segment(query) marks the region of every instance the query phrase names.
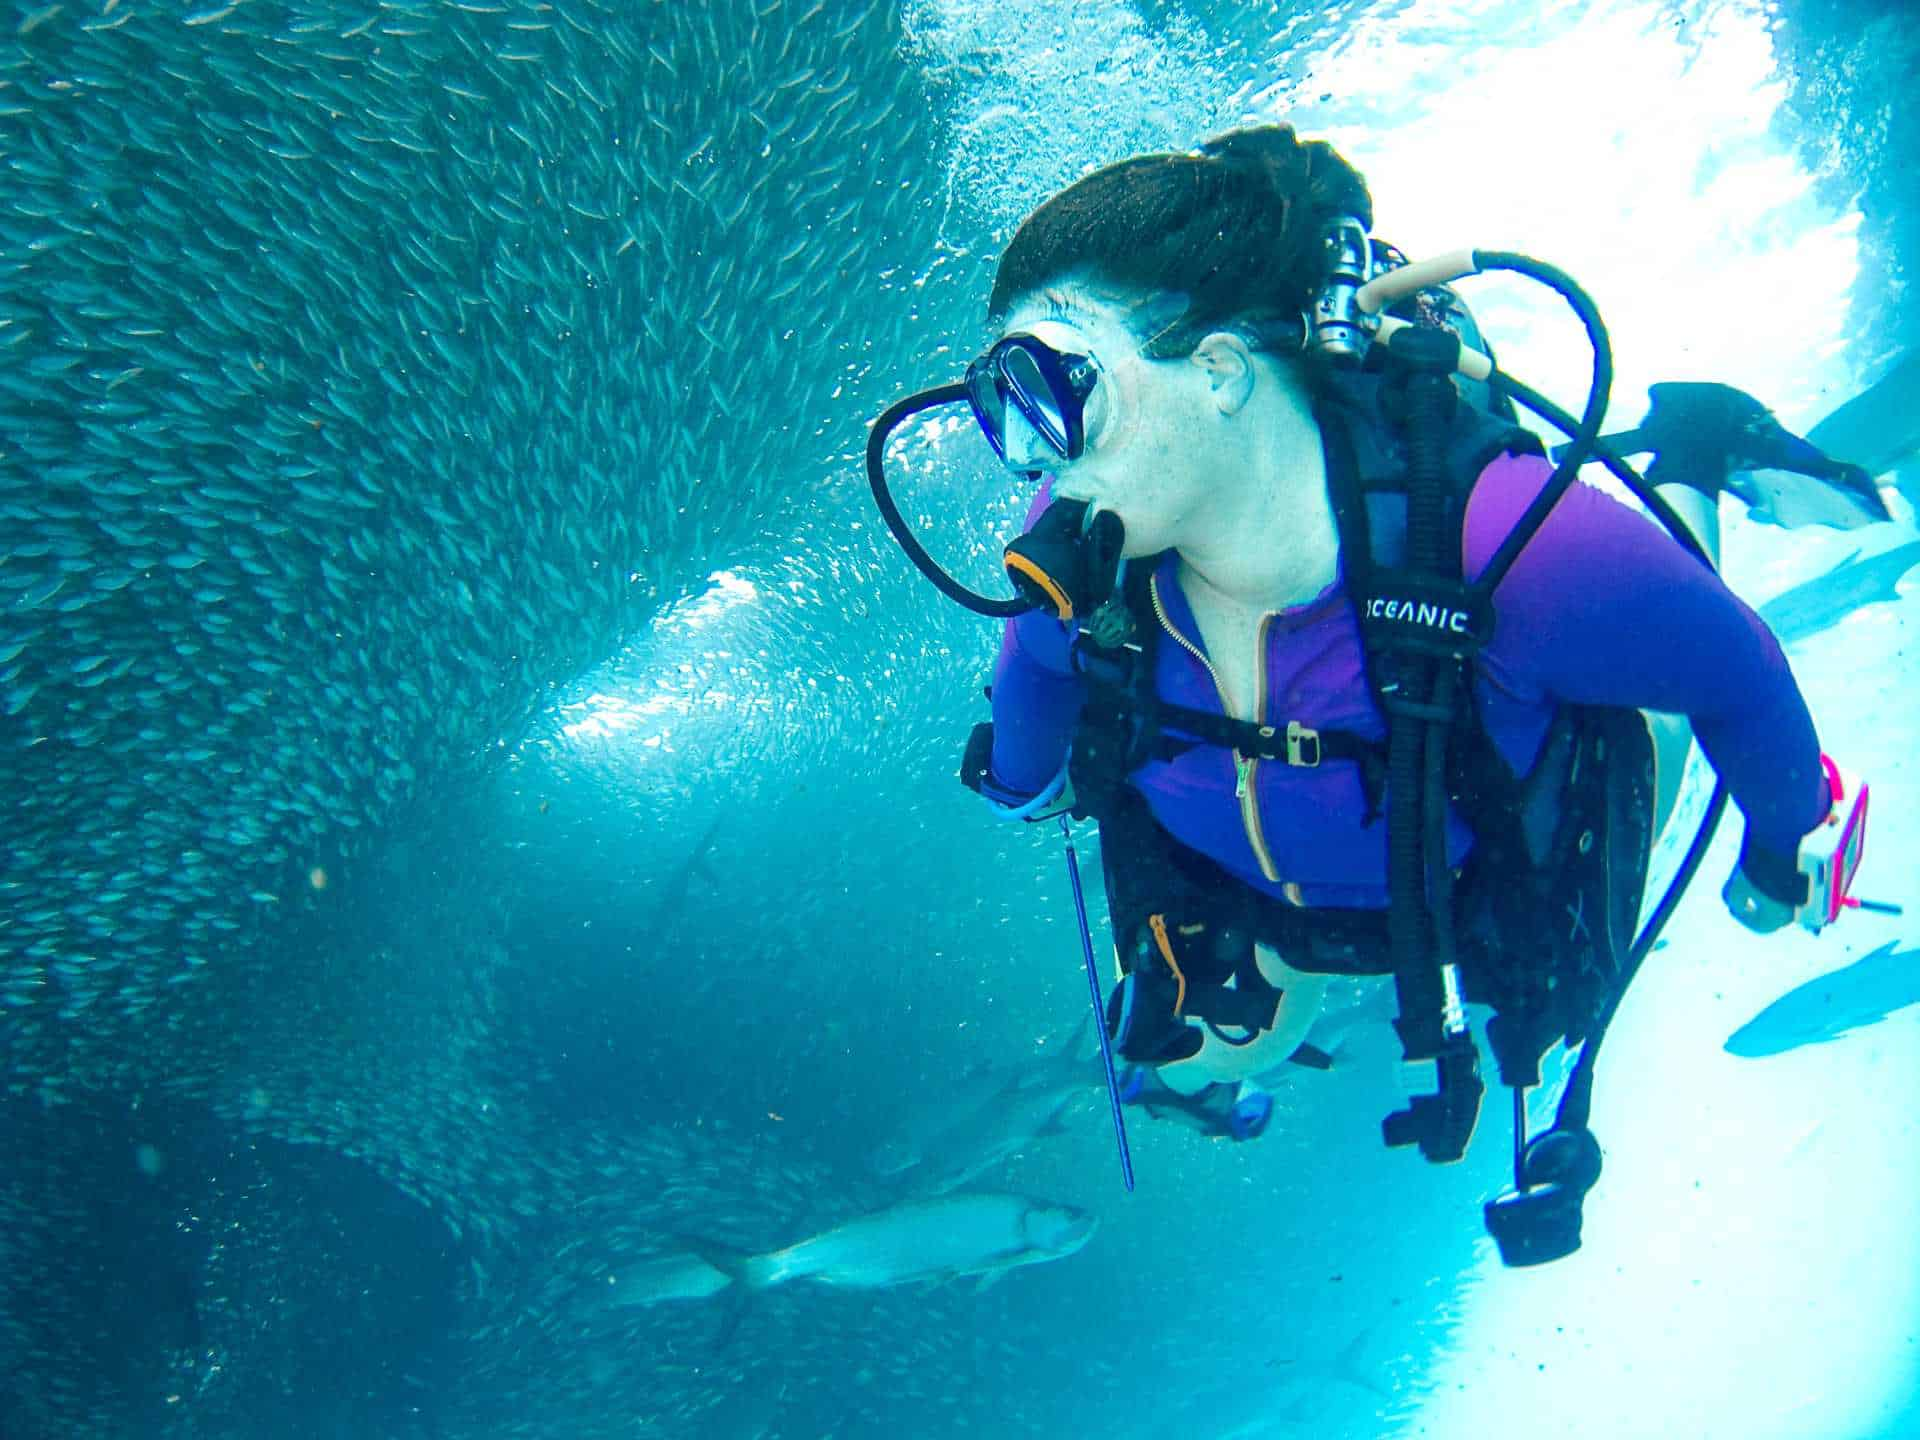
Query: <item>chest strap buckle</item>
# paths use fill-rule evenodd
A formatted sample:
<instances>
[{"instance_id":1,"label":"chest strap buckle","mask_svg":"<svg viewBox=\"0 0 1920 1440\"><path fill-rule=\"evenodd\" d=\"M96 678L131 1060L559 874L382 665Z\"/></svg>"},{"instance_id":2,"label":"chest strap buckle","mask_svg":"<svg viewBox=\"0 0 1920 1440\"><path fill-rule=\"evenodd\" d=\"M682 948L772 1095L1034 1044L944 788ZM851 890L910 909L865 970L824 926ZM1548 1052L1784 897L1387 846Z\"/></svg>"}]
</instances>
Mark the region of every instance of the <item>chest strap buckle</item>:
<instances>
[{"instance_id":1,"label":"chest strap buckle","mask_svg":"<svg viewBox=\"0 0 1920 1440\"><path fill-rule=\"evenodd\" d=\"M1294 721L1288 721L1286 733L1286 760L1291 767L1316 768L1321 764L1322 750L1319 732Z\"/></svg>"}]
</instances>

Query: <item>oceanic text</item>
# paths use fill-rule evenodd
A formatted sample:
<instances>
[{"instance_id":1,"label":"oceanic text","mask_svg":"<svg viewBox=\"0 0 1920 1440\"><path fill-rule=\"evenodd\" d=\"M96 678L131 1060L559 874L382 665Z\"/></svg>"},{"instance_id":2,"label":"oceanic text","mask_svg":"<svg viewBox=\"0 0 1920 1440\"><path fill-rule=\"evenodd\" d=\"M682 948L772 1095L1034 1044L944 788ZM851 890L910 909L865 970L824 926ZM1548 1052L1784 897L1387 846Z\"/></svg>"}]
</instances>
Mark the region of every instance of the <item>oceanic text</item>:
<instances>
[{"instance_id":1,"label":"oceanic text","mask_svg":"<svg viewBox=\"0 0 1920 1440\"><path fill-rule=\"evenodd\" d=\"M1456 634L1470 634L1470 617L1466 611L1428 603L1375 598L1367 602L1366 613L1370 619L1412 624Z\"/></svg>"}]
</instances>

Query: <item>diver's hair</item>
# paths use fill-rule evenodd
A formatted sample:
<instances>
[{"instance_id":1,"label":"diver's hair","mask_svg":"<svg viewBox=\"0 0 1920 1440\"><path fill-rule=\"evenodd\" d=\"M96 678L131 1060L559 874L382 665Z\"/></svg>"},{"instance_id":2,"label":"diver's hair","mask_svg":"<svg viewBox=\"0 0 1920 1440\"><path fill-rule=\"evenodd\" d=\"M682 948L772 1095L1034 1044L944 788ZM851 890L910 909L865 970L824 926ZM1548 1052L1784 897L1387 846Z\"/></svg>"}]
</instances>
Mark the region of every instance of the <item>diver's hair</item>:
<instances>
[{"instance_id":1,"label":"diver's hair","mask_svg":"<svg viewBox=\"0 0 1920 1440\"><path fill-rule=\"evenodd\" d=\"M1203 143L1198 152L1141 155L1098 169L1046 201L1021 224L1001 257L989 304L989 323L998 326L1014 303L1051 283L1082 276L1142 297L1177 295L1186 301L1180 315L1142 338L1149 358L1173 358L1189 353L1210 330L1293 321L1307 308L1330 271L1324 229L1335 217L1352 215L1371 228L1371 201L1363 178L1326 141L1300 142L1289 124L1235 130Z\"/></svg>"}]
</instances>

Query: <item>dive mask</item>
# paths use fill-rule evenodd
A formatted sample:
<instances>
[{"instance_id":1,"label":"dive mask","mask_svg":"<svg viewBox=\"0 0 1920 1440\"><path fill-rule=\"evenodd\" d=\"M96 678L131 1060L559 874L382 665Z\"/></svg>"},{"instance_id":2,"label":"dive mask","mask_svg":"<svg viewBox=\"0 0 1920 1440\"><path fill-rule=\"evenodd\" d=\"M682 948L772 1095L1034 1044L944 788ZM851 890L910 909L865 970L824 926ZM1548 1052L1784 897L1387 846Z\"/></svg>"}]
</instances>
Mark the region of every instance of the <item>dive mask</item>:
<instances>
[{"instance_id":1,"label":"dive mask","mask_svg":"<svg viewBox=\"0 0 1920 1440\"><path fill-rule=\"evenodd\" d=\"M964 382L972 412L999 460L1006 462L1006 413L1010 404L1062 460L1075 460L1085 451L1085 404L1099 380L1099 369L1090 356L1057 350L1029 333L1014 333L1002 339L968 366Z\"/></svg>"},{"instance_id":2,"label":"dive mask","mask_svg":"<svg viewBox=\"0 0 1920 1440\"><path fill-rule=\"evenodd\" d=\"M869 433L866 458L870 485L883 519L908 558L949 598L982 615L1008 617L1039 608L1066 622L1085 617L1112 595L1125 536L1120 517L1078 501L1056 500L1030 529L1005 547L1004 562L1018 596L1002 600L975 593L948 574L919 543L889 492L884 471L885 449L893 433L906 419L925 410L965 401L1000 462L1006 463L1006 425L1010 406L1064 462L1085 452L1085 406L1099 379L1099 369L1089 356L1055 350L1030 334L1019 333L1003 338L969 366L962 381L906 397L883 412Z\"/></svg>"}]
</instances>

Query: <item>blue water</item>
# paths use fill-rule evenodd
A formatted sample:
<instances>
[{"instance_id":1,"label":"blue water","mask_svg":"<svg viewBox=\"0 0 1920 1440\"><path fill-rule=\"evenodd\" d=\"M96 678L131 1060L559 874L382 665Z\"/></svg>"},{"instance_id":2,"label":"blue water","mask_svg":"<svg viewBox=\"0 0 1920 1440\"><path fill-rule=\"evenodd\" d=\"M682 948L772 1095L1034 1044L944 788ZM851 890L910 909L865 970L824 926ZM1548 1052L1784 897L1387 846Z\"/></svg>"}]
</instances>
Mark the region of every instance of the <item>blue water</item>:
<instances>
[{"instance_id":1,"label":"blue water","mask_svg":"<svg viewBox=\"0 0 1920 1440\"><path fill-rule=\"evenodd\" d=\"M954 377L976 346L997 249L1026 210L1095 163L1270 118L1334 140L1369 177L1383 234L1417 255L1473 244L1534 252L1581 277L1613 326L1621 426L1660 378L1737 383L1803 431L1913 343L1912 32L1901 4L1242 5L889 3L160 5L72 0L0 16L0 780L13 800L0 906L0 1435L194 1437L1462 1436L1535 1424L1561 1435L1856 1440L1920 1434L1920 1264L1911 1233L1920 1024L1912 1008L1836 1042L1745 1061L1720 1046L1774 997L1914 929L1858 915L1827 937L1750 938L1717 905L1732 825L1611 1036L1595 1123L1608 1151L1580 1256L1533 1273L1501 1270L1478 1214L1506 1179L1505 1096L1491 1097L1470 1158L1441 1170L1377 1142L1399 1090L1378 1044L1285 1085L1269 1133L1241 1147L1134 1117L1131 1196L1097 1097L977 1183L1087 1208L1101 1224L1085 1250L998 1281L609 1309L609 1280L686 1243L775 1249L899 1198L872 1162L886 1136L926 1128L1071 1039L1087 1001L1063 858L1051 828L996 825L952 779L998 636L926 587L884 537L858 465L867 422L897 395ZM1877 785L1871 891L1912 905L1915 606L1875 605L1790 651L1827 746ZM910 512L956 572L986 587L1024 501L949 427L909 438ZM1848 556L1912 539L1912 505L1890 526L1847 534L1761 528L1727 505L1726 574L1756 603ZM1585 375L1579 330L1542 293L1489 281L1468 292L1506 364L1571 406Z\"/></svg>"}]
</instances>

